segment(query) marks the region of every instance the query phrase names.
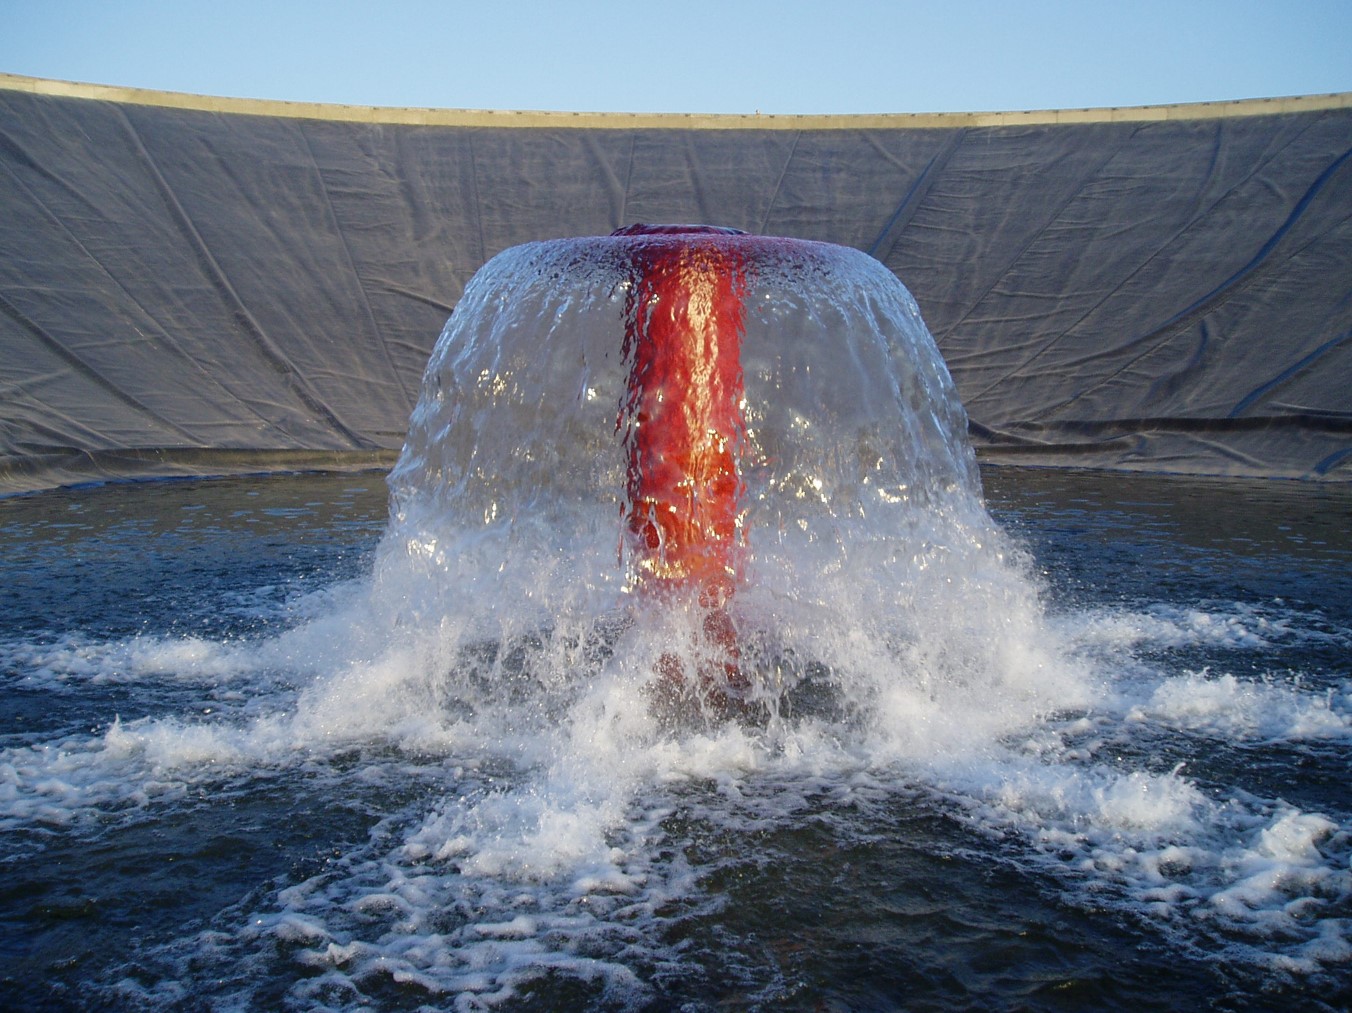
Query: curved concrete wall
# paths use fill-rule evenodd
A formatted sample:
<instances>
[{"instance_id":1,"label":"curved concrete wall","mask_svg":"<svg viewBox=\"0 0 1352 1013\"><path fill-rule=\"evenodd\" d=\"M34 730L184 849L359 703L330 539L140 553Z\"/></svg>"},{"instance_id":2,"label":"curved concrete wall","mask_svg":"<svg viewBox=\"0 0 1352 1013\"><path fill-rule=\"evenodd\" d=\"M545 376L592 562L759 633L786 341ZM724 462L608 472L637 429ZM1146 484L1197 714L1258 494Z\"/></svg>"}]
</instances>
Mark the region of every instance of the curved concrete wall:
<instances>
[{"instance_id":1,"label":"curved concrete wall","mask_svg":"<svg viewBox=\"0 0 1352 1013\"><path fill-rule=\"evenodd\" d=\"M977 449L989 460L1205 474L1352 480L1352 95L1135 109L877 117L701 117L390 110L215 99L0 76L0 493L106 477L381 464L398 450L430 348L470 275L493 253L531 239L602 233L636 221L701 221L855 246L884 261L914 292L967 404Z\"/></svg>"}]
</instances>

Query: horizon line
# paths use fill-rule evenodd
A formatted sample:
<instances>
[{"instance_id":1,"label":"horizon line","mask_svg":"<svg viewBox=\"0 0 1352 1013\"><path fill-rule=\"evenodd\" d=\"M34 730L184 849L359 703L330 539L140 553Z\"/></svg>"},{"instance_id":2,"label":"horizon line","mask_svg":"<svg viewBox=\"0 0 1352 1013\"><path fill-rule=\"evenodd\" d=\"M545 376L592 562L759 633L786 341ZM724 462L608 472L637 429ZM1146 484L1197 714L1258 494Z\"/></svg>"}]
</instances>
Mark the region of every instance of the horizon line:
<instances>
[{"instance_id":1,"label":"horizon line","mask_svg":"<svg viewBox=\"0 0 1352 1013\"><path fill-rule=\"evenodd\" d=\"M1150 105L976 112L794 114L573 112L541 110L493 110L427 107L375 106L231 97L52 79L0 72L0 89L48 96L228 114L402 125L483 127L558 127L602 129L748 129L773 130L906 129L1214 119L1352 108L1352 92Z\"/></svg>"}]
</instances>

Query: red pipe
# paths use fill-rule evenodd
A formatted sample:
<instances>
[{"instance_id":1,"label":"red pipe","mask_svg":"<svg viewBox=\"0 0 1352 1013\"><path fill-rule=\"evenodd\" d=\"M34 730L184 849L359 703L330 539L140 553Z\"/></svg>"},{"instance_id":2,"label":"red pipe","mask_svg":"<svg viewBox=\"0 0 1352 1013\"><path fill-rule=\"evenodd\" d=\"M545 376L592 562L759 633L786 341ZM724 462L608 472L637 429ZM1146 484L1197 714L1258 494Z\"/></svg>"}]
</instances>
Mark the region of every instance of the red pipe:
<instances>
[{"instance_id":1,"label":"red pipe","mask_svg":"<svg viewBox=\"0 0 1352 1013\"><path fill-rule=\"evenodd\" d=\"M718 671L731 688L744 688L734 625L726 607L739 581L744 543L740 500L743 490L736 455L744 433L741 346L745 320L746 265L737 231L705 226L634 226L612 234L637 238L630 246L633 274L626 315L625 352L631 366L620 424L627 425L627 517L639 593L658 600L693 599L703 612L698 680L708 695L722 695ZM687 680L677 657L664 655L660 667L663 678L677 688Z\"/></svg>"}]
</instances>

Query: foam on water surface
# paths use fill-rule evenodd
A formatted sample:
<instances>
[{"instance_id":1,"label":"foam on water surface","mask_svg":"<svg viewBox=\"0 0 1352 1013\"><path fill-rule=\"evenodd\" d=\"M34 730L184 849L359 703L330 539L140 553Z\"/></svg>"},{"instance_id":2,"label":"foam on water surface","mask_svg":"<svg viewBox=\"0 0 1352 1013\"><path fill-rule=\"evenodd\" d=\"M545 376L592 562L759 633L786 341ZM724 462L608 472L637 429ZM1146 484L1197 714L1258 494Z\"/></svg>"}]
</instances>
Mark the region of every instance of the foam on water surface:
<instances>
[{"instance_id":1,"label":"foam on water surface","mask_svg":"<svg viewBox=\"0 0 1352 1013\"><path fill-rule=\"evenodd\" d=\"M183 881L206 908L123 948L80 984L124 1005L327 1008L797 1005L945 1000L999 1007L1048 1003L1047 978L1097 1007L1149 1002L1154 970L1197 990L1232 981L1219 1005L1241 1009L1262 993L1334 1003L1349 966L1351 814L1339 784L1352 717L1348 670L1328 664L1352 639L1352 615L1267 596L1063 594L1045 563L1056 527L1013 538L989 516L947 374L906 290L864 256L810 244L801 257L770 256L748 277L743 357L745 579L730 603L750 688L739 718L653 707L653 675L673 650L699 670L698 606L657 606L636 591L633 547L625 542L624 324L629 276L606 243L552 243L510 250L476 277L437 347L393 486L391 516L362 577L333 562L332 578L249 574L193 608L235 607L234 630L154 628L99 636L76 627L32 630L0 642L7 695L31 710L0 739L0 815L12 864L85 860L101 890L133 887L87 854L159 832L179 848L199 819L256 856L256 877L205 871ZM1138 948L1135 982L1115 953ZM285 858L267 859L257 841L277 838ZM192 851L202 870L234 867ZM934 977L954 961L960 981Z\"/></svg>"},{"instance_id":2,"label":"foam on water surface","mask_svg":"<svg viewBox=\"0 0 1352 1013\"><path fill-rule=\"evenodd\" d=\"M166 943L138 963L178 969L152 987L126 977L110 986L127 1000L181 1001L173 981L188 967L208 967L227 984L221 1002L254 1003L271 988L295 1004L359 1005L398 989L469 1007L518 1000L555 975L617 1005L644 1003L712 958L679 942L682 934L735 916L717 885L720 873L826 820L844 837L897 833L889 799L964 827L969 840L946 845L1040 877L1073 906L1113 910L1188 953L1303 979L1341 973L1347 962L1348 817L1191 775L1187 760L1159 762L1151 745L1180 731L1242 749L1250 742L1315 749L1344 744L1352 714L1346 682L1316 690L1307 678L1172 671L1168 652L1215 646L1207 635L1157 637L1146 653L1098 653L1099 612L1085 613L1090 652L1058 623L1036 627L1033 645L1019 637L1027 616L1003 631L992 674L967 684L911 674L847 631L834 659L831 705L780 714L764 722L671 731L652 718L642 686L653 653L640 639L595 666L559 647L562 671L552 670L543 644L528 686L495 659L466 668L457 642L389 643L352 650L320 618L281 637L250 644L189 641L82 643L76 665L89 691L127 677L189 695L192 703L158 717L121 717L99 732L8 744L0 758L0 808L8 830L93 834L95 825L163 818L189 800L256 780L297 778L300 805L321 811L331 796L360 797L381 819L318 872L239 899L206 932ZM372 605L346 603L343 623L369 620ZM778 986L751 968L746 978L770 1000ZM44 662L65 692L58 656ZM1292 610L1281 621L1298 633L1301 616ZM488 671L509 686L478 685ZM220 705L237 688L250 699ZM888 663L891 680L869 667Z\"/></svg>"}]
</instances>

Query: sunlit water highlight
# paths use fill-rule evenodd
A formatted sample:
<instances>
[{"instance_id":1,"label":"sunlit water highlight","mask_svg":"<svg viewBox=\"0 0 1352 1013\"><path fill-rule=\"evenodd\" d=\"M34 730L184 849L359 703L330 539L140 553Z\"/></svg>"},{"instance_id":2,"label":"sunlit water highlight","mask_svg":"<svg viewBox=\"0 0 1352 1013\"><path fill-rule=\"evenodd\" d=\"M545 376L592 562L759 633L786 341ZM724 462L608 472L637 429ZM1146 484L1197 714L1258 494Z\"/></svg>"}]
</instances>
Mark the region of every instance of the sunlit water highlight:
<instances>
[{"instance_id":1,"label":"sunlit water highlight","mask_svg":"<svg viewBox=\"0 0 1352 1013\"><path fill-rule=\"evenodd\" d=\"M467 292L459 331L439 347L400 467L388 525L379 478L311 477L82 490L0 501L5 722L0 754L5 989L22 1004L77 1008L936 1008L1344 1007L1352 958L1349 910L1352 577L1347 491L992 471L983 497L946 376L904 290L874 288L867 262L819 298L801 266L763 272L749 291L746 335L748 578L734 615L757 686L744 721L661 721L647 691L660 653L688 640L689 616L636 601L619 533L624 485L616 419L625 365L594 321L620 319L625 295L595 258L599 281L576 290L535 246ZM804 319L856 337L824 345Z\"/></svg>"}]
</instances>

